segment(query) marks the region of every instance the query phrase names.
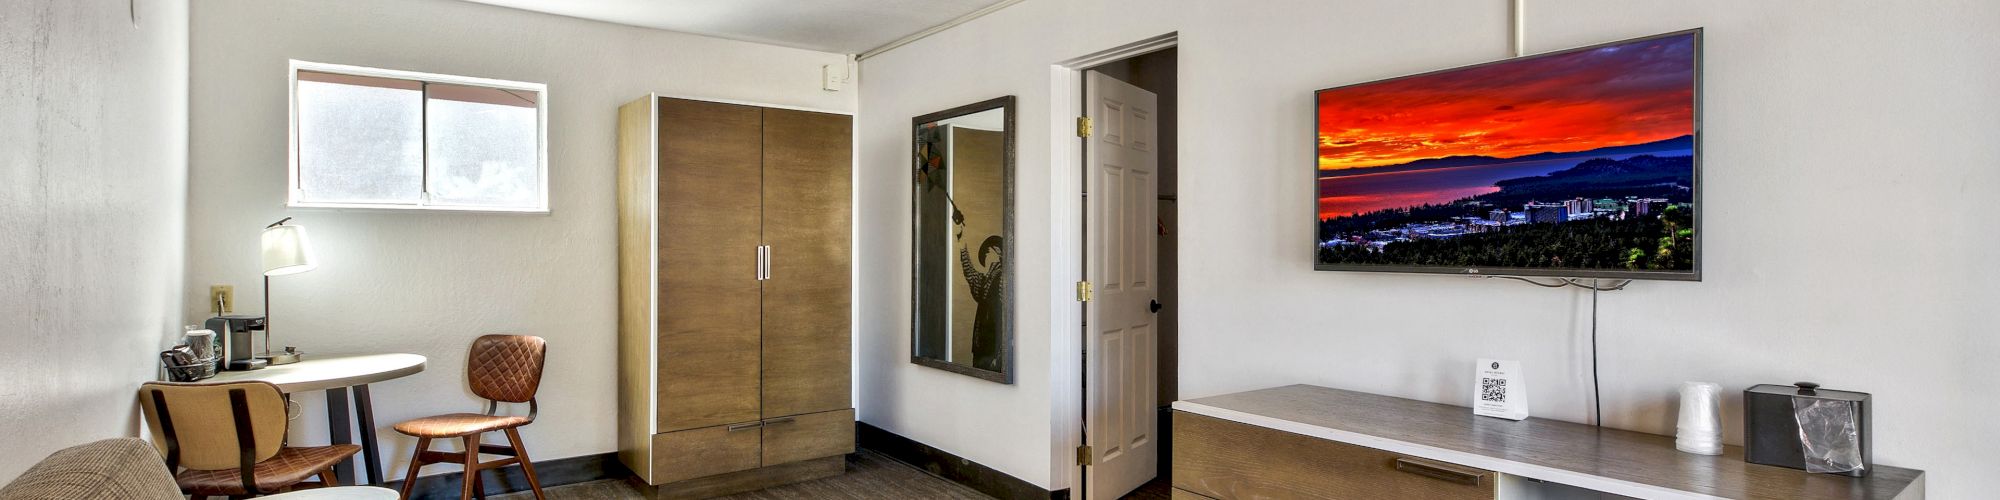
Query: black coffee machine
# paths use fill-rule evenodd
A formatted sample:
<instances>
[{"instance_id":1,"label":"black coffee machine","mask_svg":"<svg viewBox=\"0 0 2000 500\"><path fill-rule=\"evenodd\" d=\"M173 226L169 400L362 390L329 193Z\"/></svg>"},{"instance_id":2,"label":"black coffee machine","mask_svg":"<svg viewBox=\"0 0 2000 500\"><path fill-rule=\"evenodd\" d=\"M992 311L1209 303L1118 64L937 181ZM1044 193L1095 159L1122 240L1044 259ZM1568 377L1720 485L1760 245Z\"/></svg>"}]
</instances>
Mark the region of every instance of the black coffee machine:
<instances>
[{"instance_id":1,"label":"black coffee machine","mask_svg":"<svg viewBox=\"0 0 2000 500\"><path fill-rule=\"evenodd\" d=\"M241 315L226 315L209 318L204 325L206 329L216 332L216 337L221 344L218 350L222 354L218 362L220 369L234 371L257 370L267 366L269 361L255 357L252 347L253 332L265 330L267 319L263 316Z\"/></svg>"}]
</instances>

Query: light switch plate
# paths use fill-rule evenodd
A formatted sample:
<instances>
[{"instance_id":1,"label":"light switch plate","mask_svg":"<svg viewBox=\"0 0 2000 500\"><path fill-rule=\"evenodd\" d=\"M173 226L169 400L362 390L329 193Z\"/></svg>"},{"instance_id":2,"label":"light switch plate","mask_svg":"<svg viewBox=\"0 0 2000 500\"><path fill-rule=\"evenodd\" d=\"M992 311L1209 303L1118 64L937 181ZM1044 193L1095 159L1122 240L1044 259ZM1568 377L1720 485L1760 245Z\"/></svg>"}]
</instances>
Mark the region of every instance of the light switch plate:
<instances>
[{"instance_id":1,"label":"light switch plate","mask_svg":"<svg viewBox=\"0 0 2000 500\"><path fill-rule=\"evenodd\" d=\"M209 307L212 313L218 315L227 314L233 312L235 301L234 289L232 285L212 285L210 288L209 301Z\"/></svg>"}]
</instances>

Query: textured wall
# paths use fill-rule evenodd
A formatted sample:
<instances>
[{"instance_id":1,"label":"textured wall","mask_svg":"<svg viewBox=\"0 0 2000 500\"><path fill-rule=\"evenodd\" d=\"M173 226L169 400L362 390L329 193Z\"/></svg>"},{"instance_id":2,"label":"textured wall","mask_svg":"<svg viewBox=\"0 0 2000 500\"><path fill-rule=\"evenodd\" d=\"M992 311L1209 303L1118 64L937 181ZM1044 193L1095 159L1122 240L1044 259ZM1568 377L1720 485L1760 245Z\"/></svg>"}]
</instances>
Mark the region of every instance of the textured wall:
<instances>
[{"instance_id":1,"label":"textured wall","mask_svg":"<svg viewBox=\"0 0 2000 500\"><path fill-rule=\"evenodd\" d=\"M649 91L846 111L854 110L852 93L820 90L821 64L843 65L844 56L586 21L470 3L440 0L279 1L203 0L193 7L189 273L181 314L191 320L206 315L201 296L211 283L233 283L241 291L243 311L259 311L257 236L263 225L287 216L310 230L323 264L315 271L272 279L277 344L298 346L316 356L407 351L430 357L422 374L374 386L377 417L391 476L399 476L414 444L388 428L400 419L483 408L464 386L464 352L472 339L485 333L514 332L543 336L549 340L548 372L542 386L540 420L522 431L537 459L551 459L615 451L616 396L615 109ZM547 83L549 104L548 145L552 214L515 215L365 210L301 210L284 208L286 169L286 59ZM295 440L325 442L322 395L301 396L309 417L295 422Z\"/></svg>"},{"instance_id":2,"label":"textured wall","mask_svg":"<svg viewBox=\"0 0 2000 500\"><path fill-rule=\"evenodd\" d=\"M1510 55L1508 2L1492 0L1405 2L1383 0L1228 2L1136 0L1031 0L862 62L857 267L864 269L857 292L862 420L1038 483L1068 487L1071 471L1061 439L1074 435L1074 348L1052 340L1051 307L1067 307L1071 277L1053 275L1050 242L1052 211L1075 202L1051 197L1050 146L1068 117L1050 117L1051 89L1050 64L1157 35L1180 32L1180 397L1191 398L1290 383L1309 383L1459 404L1469 402L1469 365L1478 357L1520 359L1526 365L1535 415L1574 421L1589 419L1589 294L1457 277L1315 272L1310 267L1312 90L1503 58ZM1808 380L1876 395L1876 460L1929 470L1935 498L1980 497L2000 436L1985 382L2000 377L2000 344L1985 310L1999 302L1989 197L2000 185L2000 143L1986 137L2000 127L1999 1L1891 2L1792 0L1528 0L1527 42L1535 52L1702 26L1707 28L1704 129L1705 277L1701 283L1646 282L1600 297L1604 403L1608 426L1671 433L1676 383L1711 380L1737 391L1754 383ZM1020 96L1017 298L1019 385L1000 386L900 362L907 341L908 202L900 181L907 176L908 117L1007 93ZM1725 400L1726 439L1740 442L1739 397Z\"/></svg>"},{"instance_id":3,"label":"textured wall","mask_svg":"<svg viewBox=\"0 0 2000 500\"><path fill-rule=\"evenodd\" d=\"M57 449L93 440L137 434L136 386L155 377L158 352L180 333L186 188L187 2L170 0L6 0L0 3L0 317L7 323L0 330L0 451L0 484Z\"/></svg>"}]
</instances>

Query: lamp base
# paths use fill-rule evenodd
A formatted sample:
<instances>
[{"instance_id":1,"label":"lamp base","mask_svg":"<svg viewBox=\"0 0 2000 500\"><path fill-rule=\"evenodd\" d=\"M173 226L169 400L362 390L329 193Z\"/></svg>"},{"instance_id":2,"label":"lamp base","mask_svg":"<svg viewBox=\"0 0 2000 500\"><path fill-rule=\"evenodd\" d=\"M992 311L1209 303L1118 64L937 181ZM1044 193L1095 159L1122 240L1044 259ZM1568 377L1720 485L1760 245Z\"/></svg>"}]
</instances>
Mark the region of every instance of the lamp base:
<instances>
[{"instance_id":1,"label":"lamp base","mask_svg":"<svg viewBox=\"0 0 2000 500\"><path fill-rule=\"evenodd\" d=\"M243 371L263 369L270 363L266 360L262 359L242 359L231 361L227 364L226 370L231 371Z\"/></svg>"},{"instance_id":2,"label":"lamp base","mask_svg":"<svg viewBox=\"0 0 2000 500\"><path fill-rule=\"evenodd\" d=\"M256 359L265 361L272 366L289 364L301 361L304 352L293 352L277 353L267 356L261 356Z\"/></svg>"}]
</instances>

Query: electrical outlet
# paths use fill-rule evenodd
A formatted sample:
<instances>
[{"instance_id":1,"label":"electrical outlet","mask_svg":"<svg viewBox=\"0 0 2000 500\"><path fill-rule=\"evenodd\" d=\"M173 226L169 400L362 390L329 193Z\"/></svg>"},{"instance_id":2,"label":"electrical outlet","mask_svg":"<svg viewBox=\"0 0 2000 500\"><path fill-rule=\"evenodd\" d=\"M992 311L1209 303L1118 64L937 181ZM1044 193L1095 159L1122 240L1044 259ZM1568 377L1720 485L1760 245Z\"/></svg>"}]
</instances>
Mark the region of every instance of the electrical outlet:
<instances>
[{"instance_id":1,"label":"electrical outlet","mask_svg":"<svg viewBox=\"0 0 2000 500\"><path fill-rule=\"evenodd\" d=\"M232 313L234 309L235 301L235 296L233 286L229 285L212 285L210 289L209 302L211 311L217 315Z\"/></svg>"}]
</instances>

